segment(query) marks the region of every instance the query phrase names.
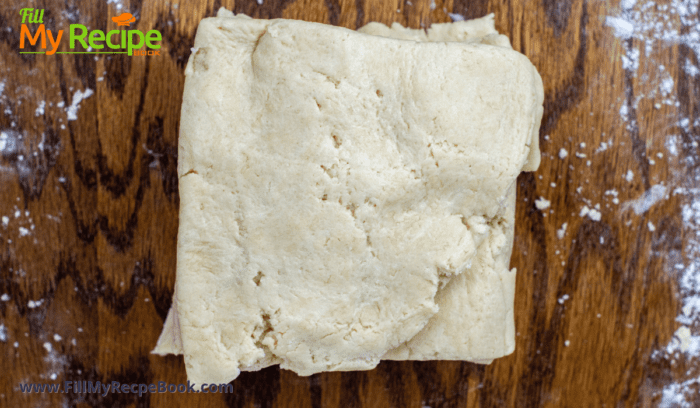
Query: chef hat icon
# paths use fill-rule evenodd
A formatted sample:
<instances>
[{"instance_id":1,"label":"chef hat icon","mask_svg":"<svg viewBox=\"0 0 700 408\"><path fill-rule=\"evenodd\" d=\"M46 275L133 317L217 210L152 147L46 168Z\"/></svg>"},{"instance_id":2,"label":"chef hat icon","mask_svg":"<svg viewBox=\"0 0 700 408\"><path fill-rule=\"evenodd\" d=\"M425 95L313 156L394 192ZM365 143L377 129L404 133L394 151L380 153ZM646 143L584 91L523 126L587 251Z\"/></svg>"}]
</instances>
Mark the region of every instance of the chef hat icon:
<instances>
[{"instance_id":1,"label":"chef hat icon","mask_svg":"<svg viewBox=\"0 0 700 408\"><path fill-rule=\"evenodd\" d=\"M122 13L122 14L118 16L112 17L112 21L118 24L118 26L130 26L130 23L134 22L135 18L132 14L128 13Z\"/></svg>"}]
</instances>

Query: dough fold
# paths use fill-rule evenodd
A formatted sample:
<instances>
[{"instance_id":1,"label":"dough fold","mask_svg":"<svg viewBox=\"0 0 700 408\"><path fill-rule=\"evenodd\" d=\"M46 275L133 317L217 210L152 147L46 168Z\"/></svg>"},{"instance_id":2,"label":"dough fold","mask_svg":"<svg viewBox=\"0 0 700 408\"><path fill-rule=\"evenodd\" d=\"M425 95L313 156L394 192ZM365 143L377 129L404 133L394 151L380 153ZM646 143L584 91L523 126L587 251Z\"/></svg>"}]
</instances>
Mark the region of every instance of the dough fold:
<instances>
[{"instance_id":1,"label":"dough fold","mask_svg":"<svg viewBox=\"0 0 700 408\"><path fill-rule=\"evenodd\" d=\"M181 118L178 167L180 200L177 275L173 303L154 354L184 354L188 379L197 384L230 382L243 370L257 370L276 363L303 376L324 371L363 370L374 368L381 359L410 360L450 359L485 363L514 351L513 302L516 270L508 270L513 241L516 180L521 171L535 170L539 164L538 132L542 113L542 81L529 59L511 49L508 39L495 31L493 15L467 22L436 24L427 31L371 23L357 31L293 20L256 20L221 9L217 17L201 20L187 67Z\"/></svg>"}]
</instances>

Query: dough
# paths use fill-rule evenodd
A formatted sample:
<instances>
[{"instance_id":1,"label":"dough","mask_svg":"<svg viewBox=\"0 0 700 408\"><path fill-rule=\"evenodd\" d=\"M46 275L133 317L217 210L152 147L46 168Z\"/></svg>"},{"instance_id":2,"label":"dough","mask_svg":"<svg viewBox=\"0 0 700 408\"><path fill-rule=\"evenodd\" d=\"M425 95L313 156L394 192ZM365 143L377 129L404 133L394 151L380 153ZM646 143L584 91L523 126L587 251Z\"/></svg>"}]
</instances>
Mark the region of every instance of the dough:
<instances>
[{"instance_id":1,"label":"dough","mask_svg":"<svg viewBox=\"0 0 700 408\"><path fill-rule=\"evenodd\" d=\"M180 215L176 294L155 354L184 353L188 379L197 384L230 382L243 370L257 370L276 363L303 376L323 371L373 369L381 359L452 359L486 362L514 351L513 303L515 272L507 270L512 249L516 176L523 170L535 170L539 163L538 132L542 111L543 91L540 77L526 57L512 50L506 38L495 33L492 15L475 21L435 25L427 32L373 23L356 32L338 27L292 20L255 20L220 9L219 16L201 21L187 68L179 145Z\"/></svg>"}]
</instances>

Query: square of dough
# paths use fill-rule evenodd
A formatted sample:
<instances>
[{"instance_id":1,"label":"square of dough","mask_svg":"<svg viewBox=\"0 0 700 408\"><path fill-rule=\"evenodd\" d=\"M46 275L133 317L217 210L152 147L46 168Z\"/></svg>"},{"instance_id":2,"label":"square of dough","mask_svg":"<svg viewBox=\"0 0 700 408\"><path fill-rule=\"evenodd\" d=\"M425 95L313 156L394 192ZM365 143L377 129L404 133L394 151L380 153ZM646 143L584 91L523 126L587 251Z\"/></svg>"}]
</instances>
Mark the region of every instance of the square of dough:
<instances>
[{"instance_id":1,"label":"square of dough","mask_svg":"<svg viewBox=\"0 0 700 408\"><path fill-rule=\"evenodd\" d=\"M535 170L539 164L538 132L542 113L543 87L536 69L525 56L512 50L507 38L494 31L493 15L466 22L434 25L428 32L372 23L357 31L320 24L288 20L256 20L220 9L218 17L201 20L187 69L181 119L178 168L180 200L177 275L174 300L155 352L183 354L189 380L197 384L230 382L243 370L257 370L276 363L303 376L324 371L366 370L375 367L381 359L414 360L447 359L487 363L514 350L513 302L516 270L508 270L513 241L515 181L521 171Z\"/></svg>"}]
</instances>

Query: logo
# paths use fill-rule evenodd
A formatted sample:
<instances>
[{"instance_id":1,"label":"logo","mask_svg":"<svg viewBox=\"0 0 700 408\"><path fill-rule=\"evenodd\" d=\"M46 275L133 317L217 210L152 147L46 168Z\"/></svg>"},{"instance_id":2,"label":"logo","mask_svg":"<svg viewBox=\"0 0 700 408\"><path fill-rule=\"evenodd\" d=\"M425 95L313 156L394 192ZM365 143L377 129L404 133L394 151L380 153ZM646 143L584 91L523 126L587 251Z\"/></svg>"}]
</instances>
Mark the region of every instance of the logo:
<instances>
[{"instance_id":1,"label":"logo","mask_svg":"<svg viewBox=\"0 0 700 408\"><path fill-rule=\"evenodd\" d=\"M112 17L112 21L116 23L117 23L118 26L125 26L129 27L131 22L135 22L135 18L132 14L128 13L124 13L119 16L115 17Z\"/></svg>"},{"instance_id":2,"label":"logo","mask_svg":"<svg viewBox=\"0 0 700 408\"><path fill-rule=\"evenodd\" d=\"M54 34L51 30L46 28L43 21L44 9L22 8L19 13L22 17L20 33L20 54L43 54L47 55L62 54L126 54L130 56L153 56L160 55L162 36L158 30L149 30L145 34L139 30L124 30L116 29L105 32L101 30L90 30L83 24L70 24L68 34L68 47L71 51L58 51L60 45L63 38L64 30L59 30ZM137 20L131 13L123 13L111 19L119 27L128 27ZM32 51L25 51L26 43L39 49ZM33 33L29 25L33 25Z\"/></svg>"}]
</instances>

